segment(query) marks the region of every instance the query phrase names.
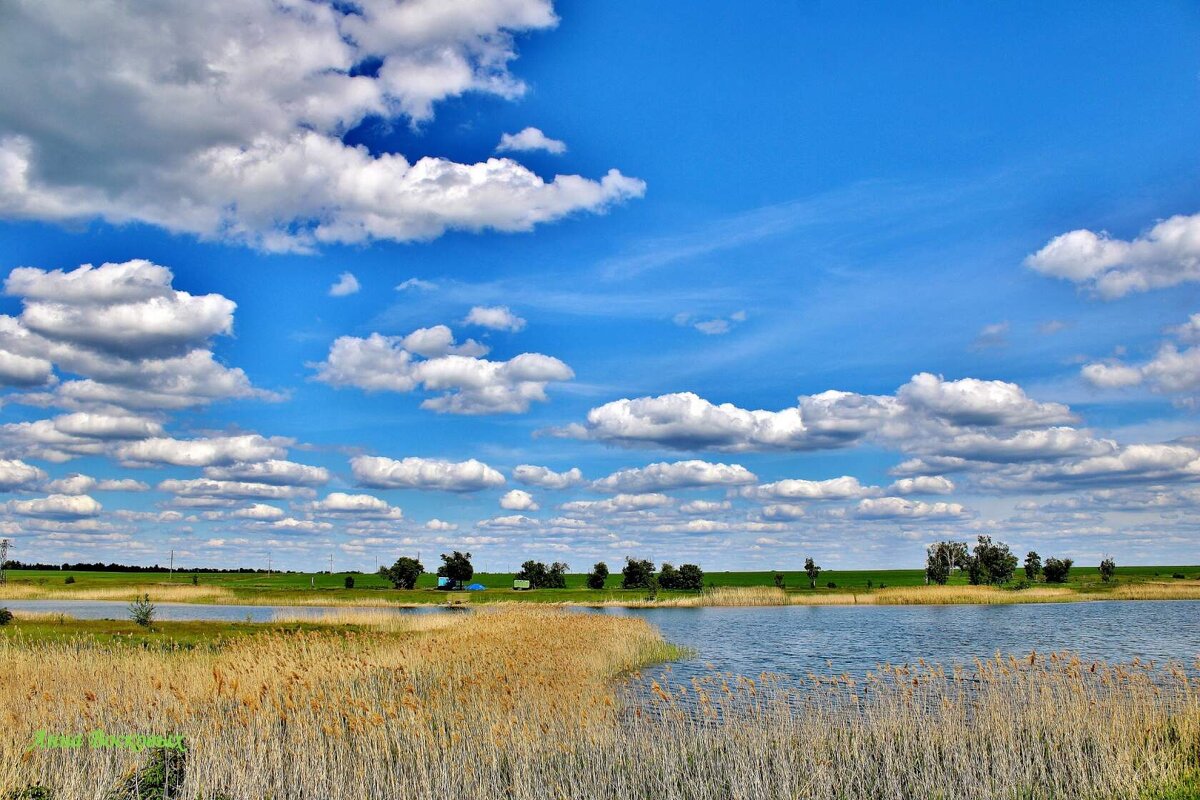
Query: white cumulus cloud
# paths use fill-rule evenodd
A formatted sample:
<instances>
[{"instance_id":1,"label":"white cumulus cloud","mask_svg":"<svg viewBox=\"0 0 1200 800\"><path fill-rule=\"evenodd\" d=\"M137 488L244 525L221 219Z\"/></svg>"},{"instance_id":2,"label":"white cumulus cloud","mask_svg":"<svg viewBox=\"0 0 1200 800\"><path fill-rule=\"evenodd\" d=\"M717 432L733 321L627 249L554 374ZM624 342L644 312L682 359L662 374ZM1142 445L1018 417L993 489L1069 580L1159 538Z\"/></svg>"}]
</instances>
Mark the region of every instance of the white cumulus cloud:
<instances>
[{"instance_id":1,"label":"white cumulus cloud","mask_svg":"<svg viewBox=\"0 0 1200 800\"><path fill-rule=\"evenodd\" d=\"M554 154L563 154L567 149L565 142L548 137L539 129L535 127L527 127L515 134L503 133L496 148L496 152L543 151Z\"/></svg>"},{"instance_id":2,"label":"white cumulus cloud","mask_svg":"<svg viewBox=\"0 0 1200 800\"><path fill-rule=\"evenodd\" d=\"M359 484L367 487L385 489L401 488L466 492L499 487L506 483L503 475L488 465L475 459L460 462L416 457L409 457L399 460L374 456L357 456L350 461L354 477Z\"/></svg>"}]
</instances>

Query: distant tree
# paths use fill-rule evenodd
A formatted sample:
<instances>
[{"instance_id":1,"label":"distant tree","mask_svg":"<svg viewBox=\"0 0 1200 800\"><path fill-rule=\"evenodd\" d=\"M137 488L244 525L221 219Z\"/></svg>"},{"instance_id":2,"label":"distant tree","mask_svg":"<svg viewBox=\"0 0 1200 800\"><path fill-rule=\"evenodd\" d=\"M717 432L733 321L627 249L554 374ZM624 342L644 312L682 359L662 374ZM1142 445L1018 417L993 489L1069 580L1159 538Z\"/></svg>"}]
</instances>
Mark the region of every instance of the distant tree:
<instances>
[{"instance_id":1,"label":"distant tree","mask_svg":"<svg viewBox=\"0 0 1200 800\"><path fill-rule=\"evenodd\" d=\"M1098 567L1101 577L1104 582L1108 582L1112 580L1115 574L1116 566L1115 561L1110 557L1106 556L1102 561Z\"/></svg>"},{"instance_id":2,"label":"distant tree","mask_svg":"<svg viewBox=\"0 0 1200 800\"><path fill-rule=\"evenodd\" d=\"M703 572L699 566L694 564L682 564L678 571L678 588L685 591L702 591L703 587Z\"/></svg>"},{"instance_id":3,"label":"distant tree","mask_svg":"<svg viewBox=\"0 0 1200 800\"><path fill-rule=\"evenodd\" d=\"M927 548L927 557L926 574L927 582L943 585L947 583L954 569L966 569L970 560L967 543L963 542L944 541L935 543Z\"/></svg>"},{"instance_id":4,"label":"distant tree","mask_svg":"<svg viewBox=\"0 0 1200 800\"><path fill-rule=\"evenodd\" d=\"M1071 559L1046 558L1043 567L1043 573L1048 583L1066 583L1073 563Z\"/></svg>"},{"instance_id":5,"label":"distant tree","mask_svg":"<svg viewBox=\"0 0 1200 800\"><path fill-rule=\"evenodd\" d=\"M625 567L622 571L622 588L626 589L645 588L650 588L652 579L654 579L654 568L653 563L647 560L637 560L627 556ZM657 581L655 580L655 588L657 589Z\"/></svg>"},{"instance_id":6,"label":"distant tree","mask_svg":"<svg viewBox=\"0 0 1200 800\"><path fill-rule=\"evenodd\" d=\"M776 588L783 589L785 577L783 573L776 572L774 575L774 584Z\"/></svg>"},{"instance_id":7,"label":"distant tree","mask_svg":"<svg viewBox=\"0 0 1200 800\"><path fill-rule=\"evenodd\" d=\"M514 576L516 580L524 580L529 581L530 589L538 589L545 588L548 569L544 563L533 560L528 560L522 564L521 568Z\"/></svg>"},{"instance_id":8,"label":"distant tree","mask_svg":"<svg viewBox=\"0 0 1200 800\"><path fill-rule=\"evenodd\" d=\"M150 627L153 623L156 612L156 606L150 601L148 593L141 598L131 602L127 608L130 618L137 624L143 627Z\"/></svg>"},{"instance_id":9,"label":"distant tree","mask_svg":"<svg viewBox=\"0 0 1200 800\"><path fill-rule=\"evenodd\" d=\"M1019 561L1007 545L1001 542L993 542L990 536L980 535L967 566L970 583L974 585L1000 585L1011 580Z\"/></svg>"},{"instance_id":10,"label":"distant tree","mask_svg":"<svg viewBox=\"0 0 1200 800\"><path fill-rule=\"evenodd\" d=\"M586 584L589 589L600 590L604 588L606 580L609 575L609 568L605 562L597 562L594 566L592 571L587 575Z\"/></svg>"},{"instance_id":11,"label":"distant tree","mask_svg":"<svg viewBox=\"0 0 1200 800\"><path fill-rule=\"evenodd\" d=\"M347 575L344 579L344 588L349 589L353 589L355 585L355 580L353 576Z\"/></svg>"},{"instance_id":12,"label":"distant tree","mask_svg":"<svg viewBox=\"0 0 1200 800\"><path fill-rule=\"evenodd\" d=\"M546 588L557 589L566 589L566 584L565 577L569 567L565 562L554 562L547 571L546 579L547 583Z\"/></svg>"},{"instance_id":13,"label":"distant tree","mask_svg":"<svg viewBox=\"0 0 1200 800\"><path fill-rule=\"evenodd\" d=\"M470 581L474 573L473 567L470 561L471 554L454 551L451 555L441 554L443 563L437 570L437 576L448 578L451 586L464 585Z\"/></svg>"},{"instance_id":14,"label":"distant tree","mask_svg":"<svg viewBox=\"0 0 1200 800\"><path fill-rule=\"evenodd\" d=\"M6 608L0 608L0 626L6 625L12 621L14 614Z\"/></svg>"},{"instance_id":15,"label":"distant tree","mask_svg":"<svg viewBox=\"0 0 1200 800\"><path fill-rule=\"evenodd\" d=\"M74 576L69 575L64 579L64 584L73 584L76 582Z\"/></svg>"},{"instance_id":16,"label":"distant tree","mask_svg":"<svg viewBox=\"0 0 1200 800\"><path fill-rule=\"evenodd\" d=\"M392 567L381 567L379 571L380 576L388 580L394 589L414 589L418 579L425 569L421 562L416 559L408 557L399 557Z\"/></svg>"},{"instance_id":17,"label":"distant tree","mask_svg":"<svg viewBox=\"0 0 1200 800\"><path fill-rule=\"evenodd\" d=\"M679 583L679 573L671 563L663 563L658 574L658 581L660 589L669 590L675 590L680 588Z\"/></svg>"},{"instance_id":18,"label":"distant tree","mask_svg":"<svg viewBox=\"0 0 1200 800\"><path fill-rule=\"evenodd\" d=\"M1029 551L1026 556L1024 563L1024 570L1027 580L1032 581L1036 580L1042 568L1042 564L1040 556L1034 551Z\"/></svg>"},{"instance_id":19,"label":"distant tree","mask_svg":"<svg viewBox=\"0 0 1200 800\"><path fill-rule=\"evenodd\" d=\"M191 577L192 585L199 585L199 578L197 573L193 573Z\"/></svg>"},{"instance_id":20,"label":"distant tree","mask_svg":"<svg viewBox=\"0 0 1200 800\"><path fill-rule=\"evenodd\" d=\"M804 568L810 583L810 589L815 589L817 580L821 571L821 567L817 566L812 558L808 557L805 562Z\"/></svg>"}]
</instances>

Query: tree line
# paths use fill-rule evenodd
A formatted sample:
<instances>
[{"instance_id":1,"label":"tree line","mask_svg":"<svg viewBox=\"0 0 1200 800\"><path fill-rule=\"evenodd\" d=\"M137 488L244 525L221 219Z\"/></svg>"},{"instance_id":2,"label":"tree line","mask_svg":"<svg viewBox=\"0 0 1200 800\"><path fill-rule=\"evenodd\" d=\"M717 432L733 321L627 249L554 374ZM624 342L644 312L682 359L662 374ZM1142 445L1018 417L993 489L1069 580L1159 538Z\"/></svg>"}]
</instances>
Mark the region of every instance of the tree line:
<instances>
[{"instance_id":1,"label":"tree line","mask_svg":"<svg viewBox=\"0 0 1200 800\"><path fill-rule=\"evenodd\" d=\"M1019 561L1006 543L992 540L990 536L980 535L973 549L966 542L948 541L934 543L927 548L926 577L928 582L945 585L955 569L965 572L971 585L1000 585L1010 582L1016 573ZM1023 561L1024 578L1031 583L1041 579L1048 583L1066 583L1074 563L1070 558L1047 557L1044 562L1038 552L1030 550ZM1098 567L1101 579L1107 583L1115 577L1116 562L1110 557L1105 557Z\"/></svg>"},{"instance_id":2,"label":"tree line","mask_svg":"<svg viewBox=\"0 0 1200 800\"><path fill-rule=\"evenodd\" d=\"M683 564L677 568L670 563L663 563L656 572L652 561L628 557L621 574L621 589L699 591L703 589L704 572L697 564ZM565 589L569 565L560 561L550 564L528 559L514 576L516 580L528 581L531 589ZM413 589L426 568L419 560L405 556L399 558L392 566L379 568L379 575L390 582L395 589ZM442 564L437 570L437 576L447 578L450 588L467 584L474 574L470 553L455 551L450 554L441 554ZM605 589L611 571L605 562L597 562L587 575L585 581L587 588L597 590Z\"/></svg>"}]
</instances>

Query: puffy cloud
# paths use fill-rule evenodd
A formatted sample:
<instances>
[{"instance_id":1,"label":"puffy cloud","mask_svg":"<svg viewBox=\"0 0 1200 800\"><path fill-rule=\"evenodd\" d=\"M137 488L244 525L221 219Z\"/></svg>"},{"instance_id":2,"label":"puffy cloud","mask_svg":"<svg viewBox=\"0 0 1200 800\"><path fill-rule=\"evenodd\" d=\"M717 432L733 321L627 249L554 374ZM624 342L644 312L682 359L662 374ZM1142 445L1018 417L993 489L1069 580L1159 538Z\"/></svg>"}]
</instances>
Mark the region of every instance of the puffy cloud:
<instances>
[{"instance_id":1,"label":"puffy cloud","mask_svg":"<svg viewBox=\"0 0 1200 800\"><path fill-rule=\"evenodd\" d=\"M951 436L936 444L938 451L951 457L960 457L974 461L993 462L998 463L1045 460L1072 456L1099 455L1116 450L1116 443L1109 440L1095 438L1085 431L1067 427L1053 427L1040 430L1021 430L1009 436L995 436L985 433L962 433Z\"/></svg>"},{"instance_id":2,"label":"puffy cloud","mask_svg":"<svg viewBox=\"0 0 1200 800\"><path fill-rule=\"evenodd\" d=\"M225 481L206 479L191 479L187 480L170 479L159 482L157 490L177 495L181 498L226 499L260 498L265 499L285 499L313 496L313 490L306 488L237 481Z\"/></svg>"},{"instance_id":3,"label":"puffy cloud","mask_svg":"<svg viewBox=\"0 0 1200 800\"><path fill-rule=\"evenodd\" d=\"M1082 377L1089 383L1099 388L1124 388L1145 383L1155 391L1165 393L1190 392L1200 388L1200 345L1180 349L1175 343L1163 342L1154 358L1141 364L1131 365L1115 360L1087 364L1081 370ZM1182 325L1172 327L1167 331L1183 342L1195 344L1200 340L1200 314L1196 314Z\"/></svg>"},{"instance_id":4,"label":"puffy cloud","mask_svg":"<svg viewBox=\"0 0 1200 800\"><path fill-rule=\"evenodd\" d=\"M1082 377L1090 384L1099 388L1125 388L1139 384L1145 379L1141 369L1116 362L1112 363L1101 363L1097 362L1085 365L1081 371Z\"/></svg>"},{"instance_id":5,"label":"puffy cloud","mask_svg":"<svg viewBox=\"0 0 1200 800\"><path fill-rule=\"evenodd\" d=\"M85 494L80 495L53 494L46 497L29 500L14 500L7 503L8 512L22 516L55 519L69 519L83 517L93 517L99 514L103 506L93 498Z\"/></svg>"},{"instance_id":6,"label":"puffy cloud","mask_svg":"<svg viewBox=\"0 0 1200 800\"><path fill-rule=\"evenodd\" d=\"M881 493L878 487L864 486L853 476L842 476L837 478L820 481L797 479L787 479L741 490L744 497L762 500L811 500L816 501L853 499Z\"/></svg>"},{"instance_id":7,"label":"puffy cloud","mask_svg":"<svg viewBox=\"0 0 1200 800\"><path fill-rule=\"evenodd\" d=\"M232 333L234 303L218 294L196 296L173 289L170 269L141 260L99 266L85 265L69 272L22 267L12 271L5 283L5 292L22 299L23 310L19 317L0 315L0 379L10 374L10 384L25 387L38 383L37 376L45 374L44 384L55 383L58 377L42 369L46 363L79 377L56 386L53 397L56 404L76 407L105 406L140 409L183 408L229 397L274 397L252 387L244 372L216 363L210 348L211 338Z\"/></svg>"},{"instance_id":8,"label":"puffy cloud","mask_svg":"<svg viewBox=\"0 0 1200 800\"><path fill-rule=\"evenodd\" d=\"M806 510L802 505L787 503L765 505L761 513L764 519L776 521L789 521L805 517Z\"/></svg>"},{"instance_id":9,"label":"puffy cloud","mask_svg":"<svg viewBox=\"0 0 1200 800\"><path fill-rule=\"evenodd\" d=\"M11 452L58 462L65 461L79 456L103 454L120 441L160 435L163 427L155 420L129 415L116 415L79 412L30 422L12 423L0 426L0 438Z\"/></svg>"},{"instance_id":10,"label":"puffy cloud","mask_svg":"<svg viewBox=\"0 0 1200 800\"><path fill-rule=\"evenodd\" d=\"M341 272L337 281L331 286L328 292L329 296L334 297L342 297L354 294L360 291L360 284L356 277L350 272Z\"/></svg>"},{"instance_id":11,"label":"puffy cloud","mask_svg":"<svg viewBox=\"0 0 1200 800\"><path fill-rule=\"evenodd\" d=\"M45 489L52 494L67 495L82 495L93 491L97 486L97 480L90 476L78 473L74 473L46 484Z\"/></svg>"},{"instance_id":12,"label":"puffy cloud","mask_svg":"<svg viewBox=\"0 0 1200 800\"><path fill-rule=\"evenodd\" d=\"M436 102L472 91L517 98L525 87L508 72L515 33L552 27L556 20L549 0L483 0L464 7L427 0L401 3L370 0L350 6L258 0L227 0L147 9L28 3L12 8L0 33L0 211L8 217L60 220L98 216L114 222L142 221L179 231L249 243L268 250L304 249L323 242L429 239L449 229L521 231L579 210L596 211L644 192L644 183L613 170L599 180L563 174L548 182L509 158L464 165L433 156L410 162L397 153L374 154L341 138L369 115L417 124L431 117ZM49 81L61 90L48 94L37 89ZM373 62L379 68L363 73L354 67Z\"/></svg>"},{"instance_id":13,"label":"puffy cloud","mask_svg":"<svg viewBox=\"0 0 1200 800\"><path fill-rule=\"evenodd\" d=\"M731 505L730 501L719 501L693 500L681 505L679 509L681 513L688 514L710 514L730 509Z\"/></svg>"},{"instance_id":14,"label":"puffy cloud","mask_svg":"<svg viewBox=\"0 0 1200 800\"><path fill-rule=\"evenodd\" d=\"M565 503L560 506L563 511L573 513L615 513L634 512L666 507L672 505L675 501L670 497L661 493L642 493L638 494L620 494L608 499L596 501L572 501Z\"/></svg>"},{"instance_id":15,"label":"puffy cloud","mask_svg":"<svg viewBox=\"0 0 1200 800\"><path fill-rule=\"evenodd\" d=\"M519 489L512 489L500 498L499 505L506 510L533 511L539 510L539 507L530 493Z\"/></svg>"},{"instance_id":16,"label":"puffy cloud","mask_svg":"<svg viewBox=\"0 0 1200 800\"><path fill-rule=\"evenodd\" d=\"M333 529L333 524L327 522L311 520L302 520L290 517L270 522L269 527L273 530L286 532L316 533L329 531Z\"/></svg>"},{"instance_id":17,"label":"puffy cloud","mask_svg":"<svg viewBox=\"0 0 1200 800\"><path fill-rule=\"evenodd\" d=\"M535 353L523 353L507 361L493 361L455 353L432 329L423 329L407 337L388 337L375 333L365 339L345 336L334 341L326 362L310 365L317 369L316 379L337 387L352 386L369 391L409 392L418 388L443 394L423 400L421 407L443 413L466 414L525 413L532 401L546 401L545 388L549 382L571 380L575 373L557 358ZM481 346L469 341L465 346L477 352ZM434 357L419 359L421 352L438 354Z\"/></svg>"},{"instance_id":18,"label":"puffy cloud","mask_svg":"<svg viewBox=\"0 0 1200 800\"><path fill-rule=\"evenodd\" d=\"M17 459L0 459L0 491L10 492L16 490L30 488L46 479L47 475L43 470Z\"/></svg>"},{"instance_id":19,"label":"puffy cloud","mask_svg":"<svg viewBox=\"0 0 1200 800\"><path fill-rule=\"evenodd\" d=\"M861 519L957 519L969 516L970 512L960 504L943 502L931 503L909 500L898 497L863 498L852 510L852 516Z\"/></svg>"},{"instance_id":20,"label":"puffy cloud","mask_svg":"<svg viewBox=\"0 0 1200 800\"><path fill-rule=\"evenodd\" d=\"M429 530L445 532L457 530L459 525L435 518L434 518L427 521L424 527Z\"/></svg>"},{"instance_id":21,"label":"puffy cloud","mask_svg":"<svg viewBox=\"0 0 1200 800\"><path fill-rule=\"evenodd\" d=\"M1096 233L1087 229L1074 230L1056 237L1026 260L1027 265L1043 274L1072 281L1106 300L1122 297L1130 293L1174 286L1187 282L1200 281L1200 214L1175 216L1157 223L1147 231L1131 240L1114 239L1106 232Z\"/></svg>"},{"instance_id":22,"label":"puffy cloud","mask_svg":"<svg viewBox=\"0 0 1200 800\"><path fill-rule=\"evenodd\" d=\"M475 306L470 311L464 321L465 323L495 330L518 332L526 327L526 320L516 315L506 306L487 307L483 306Z\"/></svg>"},{"instance_id":23,"label":"puffy cloud","mask_svg":"<svg viewBox=\"0 0 1200 800\"><path fill-rule=\"evenodd\" d=\"M604 491L639 493L678 488L745 485L756 481L758 477L741 465L708 462L700 460L688 460L670 463L662 462L639 468L623 469L593 483L594 488Z\"/></svg>"},{"instance_id":24,"label":"puffy cloud","mask_svg":"<svg viewBox=\"0 0 1200 800\"><path fill-rule=\"evenodd\" d=\"M543 466L529 465L518 465L513 471L512 475L515 480L524 484L552 490L559 490L579 486L585 482L582 472L576 467L560 473Z\"/></svg>"},{"instance_id":25,"label":"puffy cloud","mask_svg":"<svg viewBox=\"0 0 1200 800\"><path fill-rule=\"evenodd\" d=\"M202 467L233 464L238 462L259 461L278 458L286 454L286 447L277 439L268 439L257 434L242 435L183 440L166 437L155 437L122 445L116 449L116 456L127 463L136 465L167 464L179 466Z\"/></svg>"},{"instance_id":26,"label":"puffy cloud","mask_svg":"<svg viewBox=\"0 0 1200 800\"><path fill-rule=\"evenodd\" d=\"M505 529L522 529L535 528L540 526L540 521L523 515L507 515L479 521L476 526L482 528Z\"/></svg>"},{"instance_id":27,"label":"puffy cloud","mask_svg":"<svg viewBox=\"0 0 1200 800\"><path fill-rule=\"evenodd\" d=\"M278 459L271 459L264 461L235 463L229 466L207 466L204 471L205 477L218 480L246 481L285 486L320 486L328 482L330 477L328 469Z\"/></svg>"},{"instance_id":28,"label":"puffy cloud","mask_svg":"<svg viewBox=\"0 0 1200 800\"><path fill-rule=\"evenodd\" d=\"M1066 406L1058 403L1042 403L1029 398L1018 384L994 380L963 379L952 381L927 373L919 373L897 391L897 398L911 411L958 425L1005 426L1036 426L1062 424L1074 421L1074 416Z\"/></svg>"},{"instance_id":29,"label":"puffy cloud","mask_svg":"<svg viewBox=\"0 0 1200 800\"><path fill-rule=\"evenodd\" d=\"M989 488L1042 490L1066 486L1096 486L1113 487L1141 483L1159 483L1200 480L1200 449L1183 443L1133 444L1118 448L1111 454L1059 461L1053 463L1015 466L1007 470L982 476L979 482Z\"/></svg>"},{"instance_id":30,"label":"puffy cloud","mask_svg":"<svg viewBox=\"0 0 1200 800\"><path fill-rule=\"evenodd\" d=\"M554 154L563 154L567 149L565 142L547 137L541 130L535 127L527 127L515 134L503 133L495 152L543 151Z\"/></svg>"},{"instance_id":31,"label":"puffy cloud","mask_svg":"<svg viewBox=\"0 0 1200 800\"><path fill-rule=\"evenodd\" d=\"M954 491L955 485L951 480L943 476L930 475L898 479L887 490L892 493L904 495L911 494L948 494Z\"/></svg>"},{"instance_id":32,"label":"puffy cloud","mask_svg":"<svg viewBox=\"0 0 1200 800\"><path fill-rule=\"evenodd\" d=\"M254 520L259 521L267 521L285 518L285 512L277 507L266 504L256 503L246 507L232 512L232 516L237 518Z\"/></svg>"},{"instance_id":33,"label":"puffy cloud","mask_svg":"<svg viewBox=\"0 0 1200 800\"><path fill-rule=\"evenodd\" d=\"M351 459L351 468L356 481L361 485L374 488L387 489L402 488L466 492L498 487L504 485L505 480L502 474L486 464L474 459L461 462L415 457L408 457L401 460L372 456L358 456Z\"/></svg>"},{"instance_id":34,"label":"puffy cloud","mask_svg":"<svg viewBox=\"0 0 1200 800\"><path fill-rule=\"evenodd\" d=\"M367 518L388 519L400 519L404 516L400 508L392 506L380 498L364 494L350 494L339 492L333 492L323 499L311 505L310 509L313 513L320 514L350 515Z\"/></svg>"},{"instance_id":35,"label":"puffy cloud","mask_svg":"<svg viewBox=\"0 0 1200 800\"><path fill-rule=\"evenodd\" d=\"M112 479L100 480L96 486L97 490L106 491L145 492L151 488L145 483L134 479L125 478L127 479Z\"/></svg>"}]
</instances>

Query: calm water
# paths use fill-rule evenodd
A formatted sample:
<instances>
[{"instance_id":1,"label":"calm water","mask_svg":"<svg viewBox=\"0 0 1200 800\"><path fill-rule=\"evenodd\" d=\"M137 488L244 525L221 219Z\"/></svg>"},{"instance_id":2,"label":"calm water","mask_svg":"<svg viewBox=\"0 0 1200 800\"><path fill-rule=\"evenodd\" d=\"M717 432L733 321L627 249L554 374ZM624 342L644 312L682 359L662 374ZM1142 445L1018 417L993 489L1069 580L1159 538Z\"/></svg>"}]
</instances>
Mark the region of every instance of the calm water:
<instances>
[{"instance_id":1,"label":"calm water","mask_svg":"<svg viewBox=\"0 0 1200 800\"><path fill-rule=\"evenodd\" d=\"M1141 601L985 606L857 606L732 608L604 609L593 613L640 616L659 628L668 640L697 650L697 658L672 665L678 679L715 669L749 675L765 672L801 676L810 672L863 674L881 662L912 663L920 658L949 665L988 657L997 652L1018 654L1071 650L1086 658L1122 663L1137 659L1192 661L1200 656L1200 601ZM319 607L162 604L158 604L160 620L270 621L277 613L317 618L331 610ZM9 608L68 614L76 617L126 619L126 603L111 601L12 601L1 603ZM434 608L394 609L397 614L436 613L445 609Z\"/></svg>"}]
</instances>

